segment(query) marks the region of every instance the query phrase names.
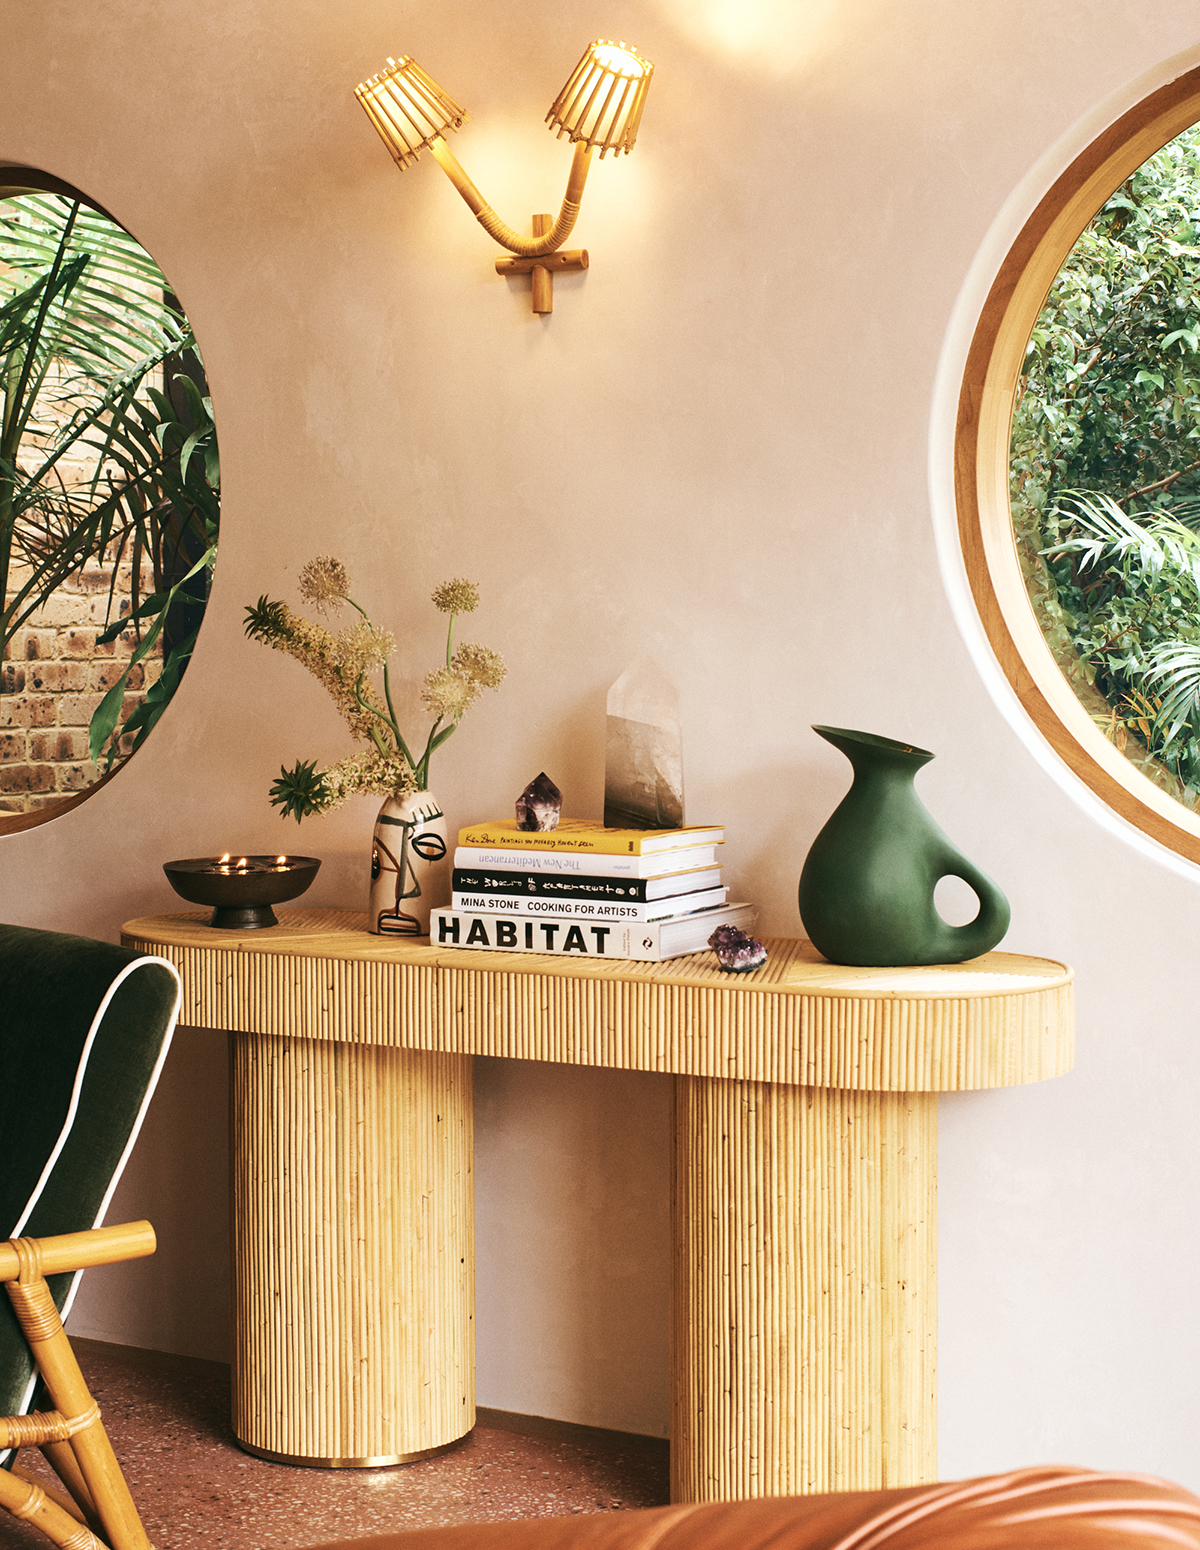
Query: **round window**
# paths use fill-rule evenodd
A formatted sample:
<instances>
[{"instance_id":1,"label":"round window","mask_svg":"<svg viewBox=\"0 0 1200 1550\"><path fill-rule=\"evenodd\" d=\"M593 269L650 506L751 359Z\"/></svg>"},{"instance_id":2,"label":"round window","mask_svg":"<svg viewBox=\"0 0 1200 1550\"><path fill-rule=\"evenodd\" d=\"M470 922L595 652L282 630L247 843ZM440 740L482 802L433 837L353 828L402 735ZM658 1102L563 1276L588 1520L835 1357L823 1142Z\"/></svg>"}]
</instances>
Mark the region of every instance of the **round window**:
<instances>
[{"instance_id":1,"label":"round window","mask_svg":"<svg viewBox=\"0 0 1200 1550\"><path fill-rule=\"evenodd\" d=\"M1063 760L1118 814L1189 859L1200 862L1200 131L1200 69L1153 93L1106 130L1061 175L1026 222L990 289L971 343L959 397L955 450L955 487L960 539L975 603L996 657L1024 707Z\"/></svg>"}]
</instances>

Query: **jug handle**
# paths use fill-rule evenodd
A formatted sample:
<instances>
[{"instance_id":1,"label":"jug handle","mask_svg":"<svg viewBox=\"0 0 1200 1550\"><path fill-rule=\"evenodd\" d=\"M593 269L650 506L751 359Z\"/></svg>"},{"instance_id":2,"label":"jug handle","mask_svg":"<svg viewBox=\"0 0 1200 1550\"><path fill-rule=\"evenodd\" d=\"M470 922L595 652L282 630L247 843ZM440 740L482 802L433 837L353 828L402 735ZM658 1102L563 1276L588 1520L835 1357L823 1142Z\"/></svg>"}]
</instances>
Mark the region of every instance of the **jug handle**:
<instances>
[{"instance_id":1,"label":"jug handle","mask_svg":"<svg viewBox=\"0 0 1200 1550\"><path fill-rule=\"evenodd\" d=\"M943 922L947 941L954 956L946 961L960 962L987 952L1001 940L1007 931L1011 917L1011 908L1005 895L989 877L959 853L952 851L946 855L936 882L947 876L956 876L968 885L979 899L979 910L975 919L961 926L949 926Z\"/></svg>"}]
</instances>

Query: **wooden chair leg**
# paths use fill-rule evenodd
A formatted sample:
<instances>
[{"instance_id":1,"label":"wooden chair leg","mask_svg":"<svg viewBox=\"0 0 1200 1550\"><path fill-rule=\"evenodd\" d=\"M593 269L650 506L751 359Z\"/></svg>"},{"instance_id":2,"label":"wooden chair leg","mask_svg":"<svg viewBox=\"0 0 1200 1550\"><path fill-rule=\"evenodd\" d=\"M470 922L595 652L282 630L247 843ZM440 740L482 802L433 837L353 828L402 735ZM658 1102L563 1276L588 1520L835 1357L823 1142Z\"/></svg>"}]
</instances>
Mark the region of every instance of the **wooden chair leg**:
<instances>
[{"instance_id":1,"label":"wooden chair leg","mask_svg":"<svg viewBox=\"0 0 1200 1550\"><path fill-rule=\"evenodd\" d=\"M49 1497L41 1486L12 1471L0 1470L0 1505L14 1516L32 1524L63 1550L105 1550L105 1546L86 1525L80 1523Z\"/></svg>"},{"instance_id":2,"label":"wooden chair leg","mask_svg":"<svg viewBox=\"0 0 1200 1550\"><path fill-rule=\"evenodd\" d=\"M10 1473L29 1484L38 1486L44 1491L48 1498L77 1521L86 1524L94 1533L100 1530L99 1521L89 1522L85 1516L82 1508L72 1496L51 1486L44 1481L40 1481L30 1474L18 1463L10 1465Z\"/></svg>"},{"instance_id":3,"label":"wooden chair leg","mask_svg":"<svg viewBox=\"0 0 1200 1550\"><path fill-rule=\"evenodd\" d=\"M41 1445L40 1450L83 1513L85 1519L96 1532L100 1532L99 1520L89 1491L69 1442L49 1442Z\"/></svg>"},{"instance_id":4,"label":"wooden chair leg","mask_svg":"<svg viewBox=\"0 0 1200 1550\"><path fill-rule=\"evenodd\" d=\"M67 1441L87 1488L90 1504L80 1501L81 1508L93 1503L110 1550L152 1550L101 1420L99 1410L88 1390L41 1270L39 1249L35 1240L20 1240L14 1245L22 1259L19 1280L8 1282L8 1294L61 1423L64 1435L36 1440Z\"/></svg>"}]
</instances>

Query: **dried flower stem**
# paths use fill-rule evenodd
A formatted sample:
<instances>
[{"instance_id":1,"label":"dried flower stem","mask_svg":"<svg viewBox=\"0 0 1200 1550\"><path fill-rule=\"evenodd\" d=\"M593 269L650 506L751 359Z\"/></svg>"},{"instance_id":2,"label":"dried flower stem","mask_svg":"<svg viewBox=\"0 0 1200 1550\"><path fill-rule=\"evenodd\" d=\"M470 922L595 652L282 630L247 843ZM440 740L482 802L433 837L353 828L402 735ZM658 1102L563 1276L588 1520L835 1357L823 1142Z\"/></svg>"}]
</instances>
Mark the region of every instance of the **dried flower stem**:
<instances>
[{"instance_id":1,"label":"dried flower stem","mask_svg":"<svg viewBox=\"0 0 1200 1550\"><path fill-rule=\"evenodd\" d=\"M431 755L454 733L463 714L485 688L498 688L507 671L501 657L489 648L468 643L454 649L454 626L458 613L474 611L480 601L477 584L461 578L442 583L431 596L436 607L448 615L445 666L426 675L421 698L434 717L420 757L415 759L401 732L391 692L389 658L395 643L390 633L375 629L365 609L349 595L349 574L341 561L324 555L309 562L301 572L301 594L322 613L348 602L364 621L338 634L293 615L286 605L263 598L247 611L246 632L251 637L294 656L326 687L355 737L371 744L371 752L354 755L319 773L312 762L283 771L271 791L271 801L299 819L308 814L331 811L356 792L394 793L427 788ZM382 666L383 706L371 693L367 674Z\"/></svg>"}]
</instances>

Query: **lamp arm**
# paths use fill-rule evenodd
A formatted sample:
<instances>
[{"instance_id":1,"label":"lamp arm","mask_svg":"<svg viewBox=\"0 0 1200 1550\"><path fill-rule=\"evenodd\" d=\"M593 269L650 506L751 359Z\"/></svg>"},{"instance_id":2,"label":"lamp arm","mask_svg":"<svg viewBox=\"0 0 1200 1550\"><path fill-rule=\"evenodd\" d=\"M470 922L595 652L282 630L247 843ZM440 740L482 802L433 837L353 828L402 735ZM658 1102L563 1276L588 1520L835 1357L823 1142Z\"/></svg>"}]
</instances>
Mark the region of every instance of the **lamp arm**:
<instances>
[{"instance_id":1,"label":"lamp arm","mask_svg":"<svg viewBox=\"0 0 1200 1550\"><path fill-rule=\"evenodd\" d=\"M434 136L429 143L429 149L483 227L501 246L522 257L536 257L553 253L569 236L576 222L590 165L591 147L582 141L576 142L575 153L562 206L558 218L549 232L538 238L524 238L501 220L476 187L441 136Z\"/></svg>"}]
</instances>

